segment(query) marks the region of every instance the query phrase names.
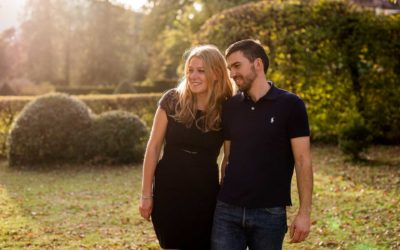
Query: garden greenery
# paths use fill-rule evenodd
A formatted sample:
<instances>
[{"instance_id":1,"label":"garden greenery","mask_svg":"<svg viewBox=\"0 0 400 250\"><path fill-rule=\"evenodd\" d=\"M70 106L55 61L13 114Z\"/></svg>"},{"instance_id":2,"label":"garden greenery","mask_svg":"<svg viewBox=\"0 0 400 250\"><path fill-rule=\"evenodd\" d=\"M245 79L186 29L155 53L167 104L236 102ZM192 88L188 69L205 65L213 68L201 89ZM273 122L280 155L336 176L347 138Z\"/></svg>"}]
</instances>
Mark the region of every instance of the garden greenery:
<instances>
[{"instance_id":1,"label":"garden greenery","mask_svg":"<svg viewBox=\"0 0 400 250\"><path fill-rule=\"evenodd\" d=\"M336 1L318 1L314 4L304 5L288 2L275 2L269 1L243 5L223 12L214 16L203 25L197 35L197 43L213 43L223 50L231 43L241 39L250 38L258 40L263 44L271 59L271 64L267 77L275 82L277 86L294 92L303 98L307 104L313 140L337 142L341 127L352 121L351 117L356 113L361 115L370 134L375 142L392 143L400 143L400 71L400 15L377 15L372 11L359 8L344 2Z\"/></svg>"},{"instance_id":2,"label":"garden greenery","mask_svg":"<svg viewBox=\"0 0 400 250\"><path fill-rule=\"evenodd\" d=\"M82 101L64 94L50 94L38 98L25 106L18 118L16 119L11 128L8 143L8 157L10 166L19 165L26 165L56 162L72 162L79 161L83 154L83 148L81 139L87 132L91 125L90 110Z\"/></svg>"},{"instance_id":3,"label":"garden greenery","mask_svg":"<svg viewBox=\"0 0 400 250\"><path fill-rule=\"evenodd\" d=\"M137 116L125 111L112 111L103 113L97 116L88 107L85 103L78 99L65 94L56 93L40 96L27 104L12 124L8 138L8 157L10 166L21 166L30 168L39 165L50 163L71 163L89 161L97 163L129 163L141 160L144 152L144 145L148 131L145 123Z\"/></svg>"}]
</instances>

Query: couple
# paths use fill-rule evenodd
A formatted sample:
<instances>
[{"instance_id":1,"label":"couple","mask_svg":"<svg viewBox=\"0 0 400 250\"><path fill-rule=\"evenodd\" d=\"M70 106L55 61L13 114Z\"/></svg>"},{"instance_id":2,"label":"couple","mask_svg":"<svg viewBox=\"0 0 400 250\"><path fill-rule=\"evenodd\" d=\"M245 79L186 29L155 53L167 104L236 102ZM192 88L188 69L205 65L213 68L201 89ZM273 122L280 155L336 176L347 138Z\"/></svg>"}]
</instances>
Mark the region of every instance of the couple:
<instances>
[{"instance_id":1,"label":"couple","mask_svg":"<svg viewBox=\"0 0 400 250\"><path fill-rule=\"evenodd\" d=\"M251 249L281 249L285 233L287 233L286 206L291 205L290 188L293 171L295 167L300 201L300 208L290 227L291 242L301 242L307 237L310 227L311 200L313 184L313 178L310 154L309 128L306 110L303 101L294 94L278 88L264 77L270 63L262 46L254 40L246 39L230 45L226 51L226 60L216 47L208 45L199 46L192 49L185 63L185 76L177 88L167 91L159 102L144 160L141 199L139 209L142 217L152 221L158 239L162 248L169 249L213 249L218 250ZM222 144L224 153L221 169L221 184L219 180L217 160ZM240 91L232 97L232 88L227 69ZM163 157L159 159L163 147Z\"/></svg>"}]
</instances>

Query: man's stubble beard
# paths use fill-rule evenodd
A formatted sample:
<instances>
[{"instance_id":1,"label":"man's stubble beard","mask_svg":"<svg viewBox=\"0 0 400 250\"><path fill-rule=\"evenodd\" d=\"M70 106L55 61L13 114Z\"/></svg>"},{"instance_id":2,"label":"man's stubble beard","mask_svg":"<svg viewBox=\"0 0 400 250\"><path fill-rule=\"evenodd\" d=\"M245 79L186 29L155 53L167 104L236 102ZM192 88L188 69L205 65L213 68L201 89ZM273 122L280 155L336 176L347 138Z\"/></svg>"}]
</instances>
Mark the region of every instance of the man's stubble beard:
<instances>
[{"instance_id":1,"label":"man's stubble beard","mask_svg":"<svg viewBox=\"0 0 400 250\"><path fill-rule=\"evenodd\" d=\"M251 67L251 72L245 76L240 76L243 82L242 83L240 87L236 82L236 79L234 79L236 84L240 91L245 92L247 93L250 89L254 81L257 77L257 75L253 64Z\"/></svg>"}]
</instances>

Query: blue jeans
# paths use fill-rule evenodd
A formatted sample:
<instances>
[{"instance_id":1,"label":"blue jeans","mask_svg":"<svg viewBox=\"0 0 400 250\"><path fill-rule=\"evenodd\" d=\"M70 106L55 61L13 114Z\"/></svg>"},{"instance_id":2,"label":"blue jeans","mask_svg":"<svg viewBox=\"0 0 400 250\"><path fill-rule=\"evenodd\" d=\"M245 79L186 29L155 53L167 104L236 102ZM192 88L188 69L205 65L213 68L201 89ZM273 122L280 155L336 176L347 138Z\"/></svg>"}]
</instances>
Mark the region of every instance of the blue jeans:
<instances>
[{"instance_id":1,"label":"blue jeans","mask_svg":"<svg viewBox=\"0 0 400 250\"><path fill-rule=\"evenodd\" d=\"M214 215L211 244L213 250L244 250L247 246L251 250L278 250L282 249L283 240L286 232L287 232L286 207L257 208L246 208L234 206L220 201L218 201Z\"/></svg>"}]
</instances>

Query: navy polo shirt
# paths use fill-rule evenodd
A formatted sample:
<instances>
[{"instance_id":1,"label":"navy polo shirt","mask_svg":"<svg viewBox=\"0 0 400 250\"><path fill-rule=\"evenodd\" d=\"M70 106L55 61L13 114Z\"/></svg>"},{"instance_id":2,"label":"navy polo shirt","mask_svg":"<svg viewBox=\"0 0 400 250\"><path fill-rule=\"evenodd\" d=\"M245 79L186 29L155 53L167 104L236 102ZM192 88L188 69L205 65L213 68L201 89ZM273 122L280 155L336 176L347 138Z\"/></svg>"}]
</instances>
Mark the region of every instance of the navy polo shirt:
<instances>
[{"instance_id":1,"label":"navy polo shirt","mask_svg":"<svg viewBox=\"0 0 400 250\"><path fill-rule=\"evenodd\" d=\"M290 138L309 136L310 134L308 119L304 102L297 95L275 87L273 83L269 82L271 87L267 94L255 102L244 93L240 92L225 102L222 108L222 125L225 140L231 141L229 160L220 192L217 200L238 206L252 208L270 207L291 205L290 189L294 166L294 159L291 147Z\"/></svg>"}]
</instances>

